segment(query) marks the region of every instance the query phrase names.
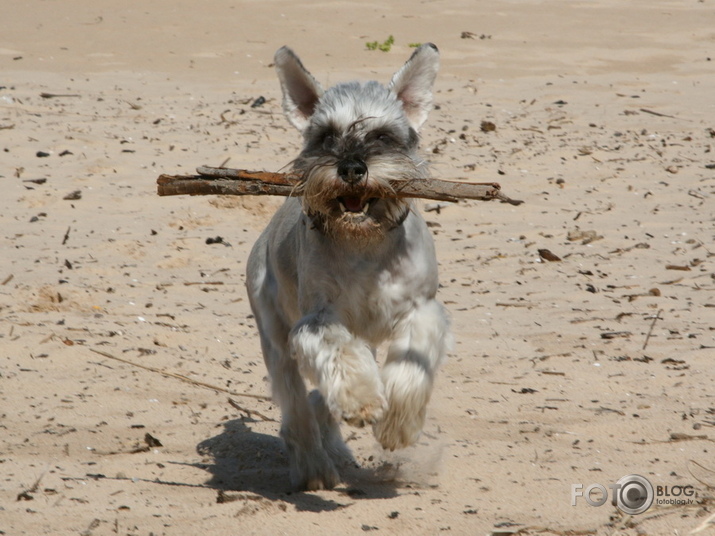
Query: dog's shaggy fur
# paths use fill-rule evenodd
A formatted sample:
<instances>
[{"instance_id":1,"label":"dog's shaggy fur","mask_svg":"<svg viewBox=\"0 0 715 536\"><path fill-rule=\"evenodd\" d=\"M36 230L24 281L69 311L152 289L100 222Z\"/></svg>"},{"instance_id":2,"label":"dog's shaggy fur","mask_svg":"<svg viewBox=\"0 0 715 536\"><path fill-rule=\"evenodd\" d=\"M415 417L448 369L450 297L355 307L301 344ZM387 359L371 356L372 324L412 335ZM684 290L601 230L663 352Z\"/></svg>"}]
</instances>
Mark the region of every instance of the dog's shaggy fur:
<instances>
[{"instance_id":1,"label":"dog's shaggy fur","mask_svg":"<svg viewBox=\"0 0 715 536\"><path fill-rule=\"evenodd\" d=\"M418 132L432 105L432 86L438 69L439 53L433 44L421 45L386 87L376 82L339 84L325 92L290 49L284 47L276 52L275 62L283 93L283 107L288 120L302 132L305 144L293 167L303 172L302 198L288 198L255 244L248 262L247 286L275 399L283 411L281 434L289 452L292 485L304 489L333 488L340 480L337 469L343 461L352 459L339 431L340 420L356 426L372 425L376 439L386 449L393 450L414 444L422 429L435 374L449 341L447 314L435 298L438 286L437 264L430 230L412 203L392 196L388 179L408 180L428 176L425 162L417 155ZM376 361L376 346L389 342L385 366L379 371ZM318 388L308 395L304 377Z\"/></svg>"}]
</instances>

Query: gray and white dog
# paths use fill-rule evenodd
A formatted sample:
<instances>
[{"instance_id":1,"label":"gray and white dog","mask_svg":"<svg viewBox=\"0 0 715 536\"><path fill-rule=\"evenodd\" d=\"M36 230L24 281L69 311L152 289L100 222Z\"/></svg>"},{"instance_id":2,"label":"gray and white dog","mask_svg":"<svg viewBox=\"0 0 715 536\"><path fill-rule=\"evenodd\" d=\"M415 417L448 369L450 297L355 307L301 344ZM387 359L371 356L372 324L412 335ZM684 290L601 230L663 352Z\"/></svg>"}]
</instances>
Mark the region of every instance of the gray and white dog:
<instances>
[{"instance_id":1,"label":"gray and white dog","mask_svg":"<svg viewBox=\"0 0 715 536\"><path fill-rule=\"evenodd\" d=\"M290 48L282 47L274 57L282 89L284 115L303 133L303 148L293 167L303 173L302 198L288 197L257 241L248 259L247 282L249 298L258 326L265 362L270 376L274 398L282 410L281 434L288 449L292 485L305 489L333 488L340 480L337 468L352 457L341 439L339 421L358 426L371 425L382 448L394 450L415 443L421 431L437 367L444 356L450 338L447 315L435 297L438 286L437 262L431 233L412 202L394 197L389 180L427 177L426 162L417 155L418 132L432 106L432 88L439 66L439 52L432 43L419 47L386 87L375 81L343 83L324 91ZM385 364L381 372L376 363L376 348L385 341L389 343ZM308 395L304 378L318 388Z\"/></svg>"}]
</instances>

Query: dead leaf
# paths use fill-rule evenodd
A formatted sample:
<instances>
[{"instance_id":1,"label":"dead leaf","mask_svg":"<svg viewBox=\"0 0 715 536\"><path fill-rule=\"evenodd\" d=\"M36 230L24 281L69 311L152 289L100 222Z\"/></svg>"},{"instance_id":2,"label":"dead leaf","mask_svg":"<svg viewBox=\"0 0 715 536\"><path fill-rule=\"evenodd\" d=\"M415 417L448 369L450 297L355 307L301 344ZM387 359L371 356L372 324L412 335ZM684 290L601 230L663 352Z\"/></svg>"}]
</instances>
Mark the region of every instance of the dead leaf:
<instances>
[{"instance_id":1,"label":"dead leaf","mask_svg":"<svg viewBox=\"0 0 715 536\"><path fill-rule=\"evenodd\" d=\"M538 249L538 253L541 258L542 259L551 262L560 262L562 259L547 249Z\"/></svg>"}]
</instances>

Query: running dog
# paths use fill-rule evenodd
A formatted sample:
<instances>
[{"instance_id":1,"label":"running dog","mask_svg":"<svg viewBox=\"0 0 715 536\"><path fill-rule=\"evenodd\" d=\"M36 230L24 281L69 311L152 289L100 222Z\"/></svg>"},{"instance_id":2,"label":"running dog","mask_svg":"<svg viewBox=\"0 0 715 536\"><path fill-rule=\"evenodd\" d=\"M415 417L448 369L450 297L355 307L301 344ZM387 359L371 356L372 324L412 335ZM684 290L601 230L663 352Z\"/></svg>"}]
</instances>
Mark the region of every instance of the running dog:
<instances>
[{"instance_id":1,"label":"running dog","mask_svg":"<svg viewBox=\"0 0 715 536\"><path fill-rule=\"evenodd\" d=\"M324 91L291 49L284 47L276 51L275 64L282 89L284 114L303 135L303 147L292 168L302 173L299 196L288 197L254 245L247 266L248 295L257 325L274 398L282 411L281 435L289 453L291 481L297 489L331 489L340 482L338 467L352 456L340 437L340 421L356 426L372 425L377 442L390 451L416 443L422 429L437 367L443 359L450 341L448 316L437 299L438 271L432 235L413 202L396 196L389 181L427 178L427 164L418 154L418 132L432 107L432 88L440 63L436 45L423 44L385 86L375 81L342 83ZM384 366L379 370L375 351L382 342L389 344ZM317 388L308 394L306 380Z\"/></svg>"}]
</instances>

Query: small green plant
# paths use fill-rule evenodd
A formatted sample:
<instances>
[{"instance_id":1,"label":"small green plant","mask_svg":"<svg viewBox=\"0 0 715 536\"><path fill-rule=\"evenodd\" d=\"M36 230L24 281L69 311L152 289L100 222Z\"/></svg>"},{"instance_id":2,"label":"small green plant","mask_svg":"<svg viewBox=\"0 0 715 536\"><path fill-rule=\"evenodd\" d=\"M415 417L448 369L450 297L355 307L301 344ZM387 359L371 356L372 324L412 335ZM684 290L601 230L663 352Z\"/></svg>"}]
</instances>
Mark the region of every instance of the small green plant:
<instances>
[{"instance_id":1,"label":"small green plant","mask_svg":"<svg viewBox=\"0 0 715 536\"><path fill-rule=\"evenodd\" d=\"M416 43L412 43L408 44L408 47L413 48L417 48L421 46L423 44L418 42Z\"/></svg>"},{"instance_id":2,"label":"small green plant","mask_svg":"<svg viewBox=\"0 0 715 536\"><path fill-rule=\"evenodd\" d=\"M385 41L381 43L377 41L369 42L365 43L368 50L379 50L385 52L389 52L389 51L394 43L394 38L391 34Z\"/></svg>"}]
</instances>

